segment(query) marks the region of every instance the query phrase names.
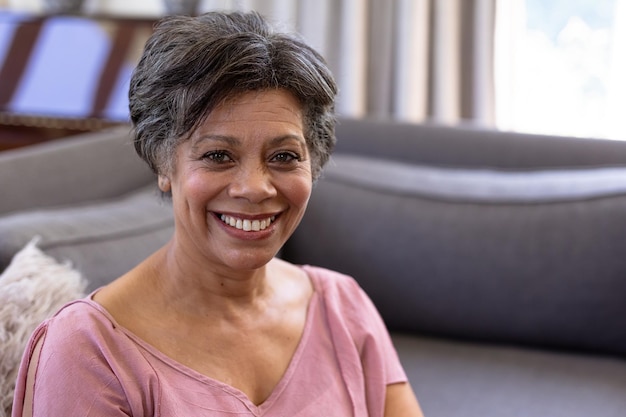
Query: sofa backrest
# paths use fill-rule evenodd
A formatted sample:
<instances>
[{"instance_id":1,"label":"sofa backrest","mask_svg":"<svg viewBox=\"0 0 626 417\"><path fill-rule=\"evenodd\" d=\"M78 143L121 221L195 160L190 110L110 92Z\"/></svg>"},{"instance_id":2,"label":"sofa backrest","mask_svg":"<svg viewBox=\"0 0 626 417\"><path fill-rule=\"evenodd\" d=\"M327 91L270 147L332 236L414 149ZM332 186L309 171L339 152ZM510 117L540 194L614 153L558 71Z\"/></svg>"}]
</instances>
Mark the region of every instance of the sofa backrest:
<instances>
[{"instance_id":1,"label":"sofa backrest","mask_svg":"<svg viewBox=\"0 0 626 417\"><path fill-rule=\"evenodd\" d=\"M130 126L122 127L53 141L0 153L0 273L4 270L16 253L35 237L39 237L39 248L59 261L68 261L83 274L89 284L88 290L92 290L107 283L127 271L166 242L173 232L173 219L170 202L161 200L154 175L135 153L131 143Z\"/></svg>"},{"instance_id":2,"label":"sofa backrest","mask_svg":"<svg viewBox=\"0 0 626 417\"><path fill-rule=\"evenodd\" d=\"M95 133L91 133L6 151L0 153L0 178L2 194L0 198L0 215L12 212L59 205L70 205L89 201L114 197L155 181L155 177L145 163L136 155L132 145L129 126L125 125Z\"/></svg>"},{"instance_id":3,"label":"sofa backrest","mask_svg":"<svg viewBox=\"0 0 626 417\"><path fill-rule=\"evenodd\" d=\"M372 298L390 328L394 330L465 339L626 355L626 331L623 324L626 309L626 166L589 166L575 168L502 170L470 167L458 160L463 168L392 161L389 156L349 154L341 146L313 191L308 210L295 233L283 250L283 257L295 263L320 265L354 276ZM589 158L595 161L612 159L610 153L599 159L591 153ZM370 127L364 131L359 126L359 136L378 131ZM577 154L563 143L562 154ZM415 135L427 132L422 126L415 126ZM393 143L393 138L386 136L380 142ZM443 146L439 160L447 158Z\"/></svg>"},{"instance_id":4,"label":"sofa backrest","mask_svg":"<svg viewBox=\"0 0 626 417\"><path fill-rule=\"evenodd\" d=\"M336 130L338 140L335 152L378 157L433 166L445 166L457 168L532 169L544 168L549 169L591 166L626 166L626 141L602 139L562 137L557 136L528 134L481 128L472 125L448 126L431 123L420 124L385 120L344 119L339 120Z\"/></svg>"}]
</instances>

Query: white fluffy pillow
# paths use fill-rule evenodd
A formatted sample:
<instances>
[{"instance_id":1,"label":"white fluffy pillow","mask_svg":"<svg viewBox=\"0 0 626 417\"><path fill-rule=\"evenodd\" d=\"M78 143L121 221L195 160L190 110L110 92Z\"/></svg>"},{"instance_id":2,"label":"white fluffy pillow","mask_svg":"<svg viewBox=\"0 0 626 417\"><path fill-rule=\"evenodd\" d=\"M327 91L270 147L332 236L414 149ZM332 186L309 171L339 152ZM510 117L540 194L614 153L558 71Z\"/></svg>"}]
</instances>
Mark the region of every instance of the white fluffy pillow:
<instances>
[{"instance_id":1,"label":"white fluffy pillow","mask_svg":"<svg viewBox=\"0 0 626 417\"><path fill-rule=\"evenodd\" d=\"M10 264L0 276L0 417L10 416L16 379L21 359L29 338L37 325L52 315L65 303L84 296L86 284L79 272L75 270L67 263L62 264L42 252L37 246L37 238L33 240L14 256Z\"/></svg>"}]
</instances>

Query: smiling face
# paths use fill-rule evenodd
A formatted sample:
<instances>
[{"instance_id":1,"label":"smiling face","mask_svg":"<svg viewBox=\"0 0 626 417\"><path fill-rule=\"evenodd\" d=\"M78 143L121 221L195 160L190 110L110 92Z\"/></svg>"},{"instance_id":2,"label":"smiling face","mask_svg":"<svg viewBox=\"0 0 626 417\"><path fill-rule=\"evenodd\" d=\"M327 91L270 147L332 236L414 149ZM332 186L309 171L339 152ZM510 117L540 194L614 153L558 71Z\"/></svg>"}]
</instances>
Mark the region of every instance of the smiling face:
<instances>
[{"instance_id":1,"label":"smiling face","mask_svg":"<svg viewBox=\"0 0 626 417\"><path fill-rule=\"evenodd\" d=\"M177 253L197 265L205 265L208 260L214 267L235 270L247 270L259 268L271 260L296 228L305 211L312 189L311 163L304 136L302 107L292 94L282 89L245 93L227 101L214 109L188 140L177 146L173 171L159 177L160 188L164 191L171 191L176 223L175 242Z\"/></svg>"}]
</instances>

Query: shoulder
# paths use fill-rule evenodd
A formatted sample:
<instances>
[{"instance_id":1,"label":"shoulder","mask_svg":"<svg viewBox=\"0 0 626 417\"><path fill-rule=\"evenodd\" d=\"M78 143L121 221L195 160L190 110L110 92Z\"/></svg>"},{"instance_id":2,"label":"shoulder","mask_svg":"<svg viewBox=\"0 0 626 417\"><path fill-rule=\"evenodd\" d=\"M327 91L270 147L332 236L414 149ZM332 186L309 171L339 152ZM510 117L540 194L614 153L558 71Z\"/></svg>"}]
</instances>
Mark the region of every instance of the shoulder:
<instances>
[{"instance_id":1,"label":"shoulder","mask_svg":"<svg viewBox=\"0 0 626 417\"><path fill-rule=\"evenodd\" d=\"M56 333L79 335L83 333L97 333L97 329L106 330L116 327L104 309L95 302L87 298L72 301L63 307L53 316L42 324L46 329L47 335L52 335Z\"/></svg>"},{"instance_id":2,"label":"shoulder","mask_svg":"<svg viewBox=\"0 0 626 417\"><path fill-rule=\"evenodd\" d=\"M322 268L309 266L302 267L308 273L322 301L332 337L340 355L346 360L346 353L351 345L357 349L360 365L366 369L368 391L373 392L378 390L377 397L385 389L385 385L397 382L403 382L407 380L398 356L384 321L374 304L355 279L350 276L334 271Z\"/></svg>"},{"instance_id":3,"label":"shoulder","mask_svg":"<svg viewBox=\"0 0 626 417\"><path fill-rule=\"evenodd\" d=\"M357 301L364 301L361 299L367 297L355 279L348 275L332 270L316 266L304 265L302 268L307 274L311 280L316 291L322 294L326 298L335 298ZM355 300L355 295L358 298Z\"/></svg>"},{"instance_id":4,"label":"shoulder","mask_svg":"<svg viewBox=\"0 0 626 417\"><path fill-rule=\"evenodd\" d=\"M350 328L354 334L367 334L380 331L382 320L373 302L353 277L336 271L308 265L303 267L311 279L316 292L320 295L330 320L341 321Z\"/></svg>"},{"instance_id":5,"label":"shoulder","mask_svg":"<svg viewBox=\"0 0 626 417\"><path fill-rule=\"evenodd\" d=\"M61 375L80 380L89 380L99 385L121 390L122 381L118 380L120 376L134 374L142 370L143 357L137 345L103 308L88 297L68 304L55 315L40 326L31 343L38 343L41 339L41 347L37 372L38 380L46 378L48 382ZM138 380L133 386L140 384Z\"/></svg>"},{"instance_id":6,"label":"shoulder","mask_svg":"<svg viewBox=\"0 0 626 417\"><path fill-rule=\"evenodd\" d=\"M41 324L35 335L42 339L41 358L54 358L54 363L62 367L69 367L82 366L81 361L86 360L90 361L90 366L95 365L93 358L98 358L104 367L108 367L109 360L117 356L124 347L119 344L125 338L120 338L116 328L117 326L103 308L89 299L80 299L66 305L53 316Z\"/></svg>"},{"instance_id":7,"label":"shoulder","mask_svg":"<svg viewBox=\"0 0 626 417\"><path fill-rule=\"evenodd\" d=\"M350 291L358 288L358 285L354 278L340 272L321 267L309 265L304 265L301 267L311 279L316 287L321 290L336 289L346 291Z\"/></svg>"},{"instance_id":8,"label":"shoulder","mask_svg":"<svg viewBox=\"0 0 626 417\"><path fill-rule=\"evenodd\" d=\"M18 382L19 392L24 396L28 386L34 386L32 397L33 415L92 415L95 409L100 411L99 415L114 415L113 410L129 409L129 402L126 392L139 392L141 380L136 375L126 378L129 368L126 363L134 356L125 338L116 336L115 325L94 301L83 299L67 304L55 315L41 324L32 337L22 363ZM93 392L99 392L99 396L94 396Z\"/></svg>"}]
</instances>

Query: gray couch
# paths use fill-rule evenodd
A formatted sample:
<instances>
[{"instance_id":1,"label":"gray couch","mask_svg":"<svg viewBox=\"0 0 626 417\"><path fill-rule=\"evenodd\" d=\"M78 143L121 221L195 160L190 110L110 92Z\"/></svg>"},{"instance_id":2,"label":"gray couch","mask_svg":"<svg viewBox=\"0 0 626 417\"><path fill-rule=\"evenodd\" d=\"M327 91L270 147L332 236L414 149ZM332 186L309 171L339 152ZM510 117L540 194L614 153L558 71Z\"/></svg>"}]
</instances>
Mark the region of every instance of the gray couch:
<instances>
[{"instance_id":1,"label":"gray couch","mask_svg":"<svg viewBox=\"0 0 626 417\"><path fill-rule=\"evenodd\" d=\"M427 417L486 416L585 416L620 417L626 414L626 142L525 135L463 127L448 127L359 120L341 120L337 129L338 143L335 155L314 190L307 215L280 255L291 261L326 266L354 276L374 300L393 335L395 343ZM90 281L90 290L107 283L162 244L172 232L171 208L157 194L153 176L134 155L129 143L127 126L109 131L0 153L0 270L35 233L42 236L40 248L59 259L70 259Z\"/></svg>"}]
</instances>

